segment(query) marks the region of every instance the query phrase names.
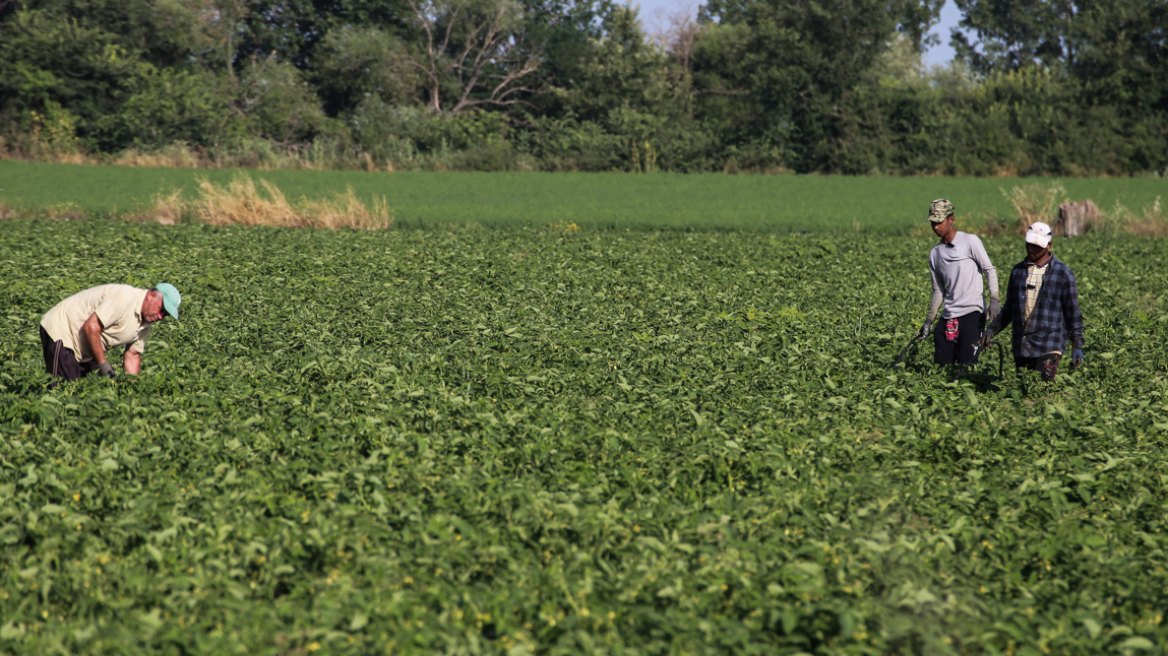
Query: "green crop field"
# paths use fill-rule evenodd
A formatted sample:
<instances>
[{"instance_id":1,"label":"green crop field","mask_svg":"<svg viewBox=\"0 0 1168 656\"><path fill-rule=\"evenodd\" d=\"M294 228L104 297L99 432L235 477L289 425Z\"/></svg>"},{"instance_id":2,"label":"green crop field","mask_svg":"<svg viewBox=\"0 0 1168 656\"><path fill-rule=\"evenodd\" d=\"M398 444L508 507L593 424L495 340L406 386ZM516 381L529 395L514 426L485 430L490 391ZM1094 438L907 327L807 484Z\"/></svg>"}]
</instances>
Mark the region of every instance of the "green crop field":
<instances>
[{"instance_id":1,"label":"green crop field","mask_svg":"<svg viewBox=\"0 0 1168 656\"><path fill-rule=\"evenodd\" d=\"M923 221L930 200L944 196L954 201L960 218L1013 217L1015 213L1001 192L1017 185L1048 181L1011 179L850 177L836 176L770 176L495 173L378 173L318 171L268 171L248 174L274 182L290 199L326 197L350 184L361 197L386 196L400 227L430 226L451 222L498 226L542 226L557 222L573 222L583 228L741 230L775 232L867 230L871 232L902 233ZM143 207L158 193L179 189L193 195L197 176L226 184L237 172L64 165L0 161L0 201L17 207L74 209L101 214L130 212ZM1060 180L1073 200L1092 199L1105 211L1119 201L1134 210L1151 205L1159 195L1168 197L1168 182L1155 178L1073 179Z\"/></svg>"},{"instance_id":2,"label":"green crop field","mask_svg":"<svg viewBox=\"0 0 1168 656\"><path fill-rule=\"evenodd\" d=\"M927 238L664 232L574 232L515 228L355 232L20 220L0 223L0 305L6 321L0 351L0 652L31 654L702 654L1081 654L1162 652L1167 644L1168 314L1167 241L1085 237L1054 248L1078 275L1087 330L1086 366L1051 385L996 367L996 354L957 385L928 364L931 347L912 354L906 368L886 369L925 313ZM145 285L169 280L183 291L182 321L158 324L139 377L87 378L46 393L36 325L45 310L76 290L113 281ZM1017 237L988 239L989 254L1003 271L1023 256ZM941 181L915 180L914 212ZM751 178L733 184L782 184L783 180Z\"/></svg>"}]
</instances>

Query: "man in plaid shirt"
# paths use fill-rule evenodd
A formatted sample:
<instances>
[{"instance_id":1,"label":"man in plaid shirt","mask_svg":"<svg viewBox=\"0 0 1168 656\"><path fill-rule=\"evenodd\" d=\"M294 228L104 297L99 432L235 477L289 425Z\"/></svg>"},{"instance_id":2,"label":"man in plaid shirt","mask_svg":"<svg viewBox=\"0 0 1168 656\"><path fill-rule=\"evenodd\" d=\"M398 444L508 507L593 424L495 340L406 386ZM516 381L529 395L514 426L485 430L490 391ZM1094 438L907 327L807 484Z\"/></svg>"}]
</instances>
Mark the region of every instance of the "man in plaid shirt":
<instances>
[{"instance_id":1,"label":"man in plaid shirt","mask_svg":"<svg viewBox=\"0 0 1168 656\"><path fill-rule=\"evenodd\" d=\"M1039 222L1032 225L1026 234L1027 259L1013 267L1007 287L1006 301L1001 313L989 324L984 343L1013 321L1012 347L1016 366L1041 372L1043 381L1054 381L1064 347L1069 339L1073 349L1072 364L1077 368L1083 361L1083 321L1079 306L1076 280L1070 269L1049 251L1053 233L1047 224Z\"/></svg>"}]
</instances>

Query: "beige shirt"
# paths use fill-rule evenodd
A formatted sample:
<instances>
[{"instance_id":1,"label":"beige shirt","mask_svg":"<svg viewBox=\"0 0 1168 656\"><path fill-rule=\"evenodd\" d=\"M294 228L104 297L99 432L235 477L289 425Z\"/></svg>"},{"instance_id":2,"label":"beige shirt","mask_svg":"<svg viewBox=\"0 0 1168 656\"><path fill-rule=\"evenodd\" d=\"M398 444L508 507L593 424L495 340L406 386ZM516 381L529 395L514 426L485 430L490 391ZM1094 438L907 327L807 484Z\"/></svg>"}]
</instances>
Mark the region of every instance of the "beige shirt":
<instances>
[{"instance_id":1,"label":"beige shirt","mask_svg":"<svg viewBox=\"0 0 1168 656\"><path fill-rule=\"evenodd\" d=\"M1024 312L1023 317L1024 324L1029 318L1032 312L1042 288L1045 274L1049 266L1049 260L1048 264L1040 267L1028 262ZM1053 350L1052 354L1062 354L1061 350Z\"/></svg>"},{"instance_id":2,"label":"beige shirt","mask_svg":"<svg viewBox=\"0 0 1168 656\"><path fill-rule=\"evenodd\" d=\"M140 313L148 291L128 285L120 284L108 284L82 291L62 301L46 313L42 319L41 325L52 339L62 341L64 347L71 349L80 363L95 359L82 332L82 327L92 314L96 314L103 327L101 335L104 350L131 343L131 348L140 354L144 352L145 342L151 331L151 325L144 321Z\"/></svg>"},{"instance_id":3,"label":"beige shirt","mask_svg":"<svg viewBox=\"0 0 1168 656\"><path fill-rule=\"evenodd\" d=\"M1043 284L1043 279L1049 265L1039 267L1031 263L1027 263L1027 274L1025 298L1025 306L1023 316L1023 323L1027 321L1035 305Z\"/></svg>"}]
</instances>

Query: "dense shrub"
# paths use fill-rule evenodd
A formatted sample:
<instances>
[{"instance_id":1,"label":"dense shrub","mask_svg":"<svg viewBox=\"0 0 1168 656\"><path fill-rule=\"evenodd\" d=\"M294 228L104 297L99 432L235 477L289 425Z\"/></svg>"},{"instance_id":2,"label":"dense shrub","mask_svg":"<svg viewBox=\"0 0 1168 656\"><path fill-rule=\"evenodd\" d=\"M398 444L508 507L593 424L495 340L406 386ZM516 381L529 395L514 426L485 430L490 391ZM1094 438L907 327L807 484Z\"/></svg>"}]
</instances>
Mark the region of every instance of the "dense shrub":
<instances>
[{"instance_id":1,"label":"dense shrub","mask_svg":"<svg viewBox=\"0 0 1168 656\"><path fill-rule=\"evenodd\" d=\"M945 70L926 72L920 58L936 3L899 0L708 0L698 13L656 30L650 40L636 10L607 0L491 0L465 12L426 2L342 0L325 9L313 3L273 2L264 9L248 3L157 3L150 0L32 0L0 6L0 156L65 161L130 161L147 164L155 154L190 149L191 157L161 159L221 166L584 171L765 172L996 175L1161 175L1168 167L1168 43L1163 6L1138 0L1079 7L1073 22L1047 20L1064 10L1042 3L1011 3L1011 22L980 0L962 0L963 26L978 32L990 49L983 52L959 44L960 59Z\"/></svg>"}]
</instances>

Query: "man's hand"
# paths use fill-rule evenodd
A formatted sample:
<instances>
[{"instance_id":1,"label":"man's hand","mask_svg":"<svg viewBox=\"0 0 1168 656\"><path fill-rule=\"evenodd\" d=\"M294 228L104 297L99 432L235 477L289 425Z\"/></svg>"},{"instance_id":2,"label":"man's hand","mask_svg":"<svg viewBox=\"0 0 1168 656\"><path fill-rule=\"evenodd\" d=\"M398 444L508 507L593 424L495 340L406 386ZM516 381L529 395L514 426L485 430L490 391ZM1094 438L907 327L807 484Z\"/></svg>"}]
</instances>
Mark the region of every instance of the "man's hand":
<instances>
[{"instance_id":1,"label":"man's hand","mask_svg":"<svg viewBox=\"0 0 1168 656\"><path fill-rule=\"evenodd\" d=\"M1072 364L1075 368L1082 364L1084 356L1082 349L1074 349L1072 356Z\"/></svg>"},{"instance_id":2,"label":"man's hand","mask_svg":"<svg viewBox=\"0 0 1168 656\"><path fill-rule=\"evenodd\" d=\"M102 362L98 369L98 375L111 379L115 379L117 375L114 370L112 366L107 360L106 362Z\"/></svg>"},{"instance_id":3,"label":"man's hand","mask_svg":"<svg viewBox=\"0 0 1168 656\"><path fill-rule=\"evenodd\" d=\"M979 343L979 348L984 348L988 347L994 335L993 331L986 330L983 335Z\"/></svg>"},{"instance_id":4,"label":"man's hand","mask_svg":"<svg viewBox=\"0 0 1168 656\"><path fill-rule=\"evenodd\" d=\"M1000 306L998 298L991 297L989 307L989 315L988 319L992 322L1000 313Z\"/></svg>"},{"instance_id":5,"label":"man's hand","mask_svg":"<svg viewBox=\"0 0 1168 656\"><path fill-rule=\"evenodd\" d=\"M915 336L916 339L925 339L928 335L929 329L929 324L926 320L926 322L922 324L921 328Z\"/></svg>"}]
</instances>

